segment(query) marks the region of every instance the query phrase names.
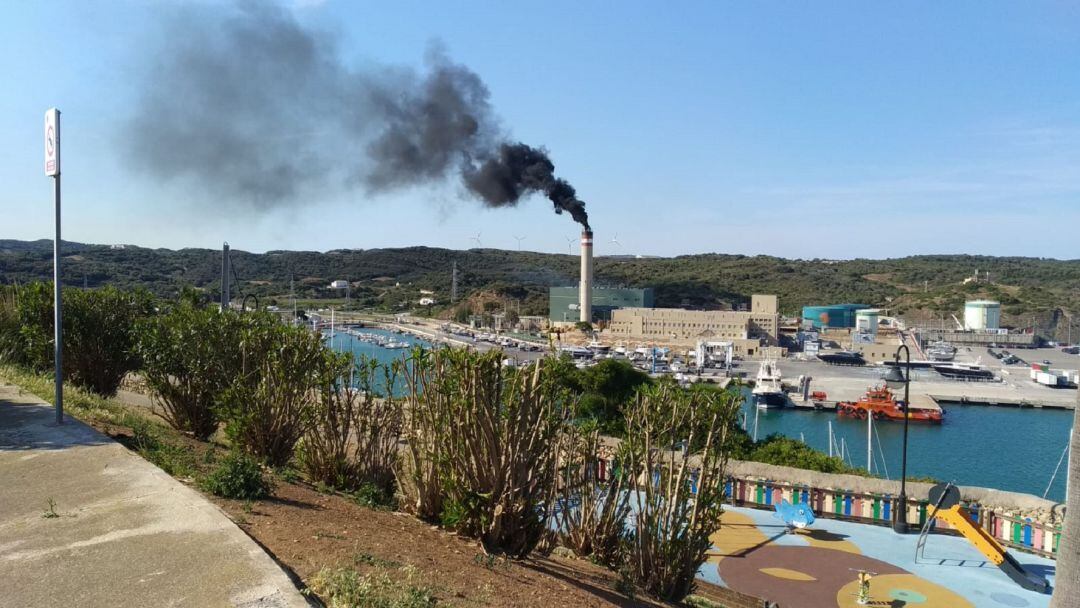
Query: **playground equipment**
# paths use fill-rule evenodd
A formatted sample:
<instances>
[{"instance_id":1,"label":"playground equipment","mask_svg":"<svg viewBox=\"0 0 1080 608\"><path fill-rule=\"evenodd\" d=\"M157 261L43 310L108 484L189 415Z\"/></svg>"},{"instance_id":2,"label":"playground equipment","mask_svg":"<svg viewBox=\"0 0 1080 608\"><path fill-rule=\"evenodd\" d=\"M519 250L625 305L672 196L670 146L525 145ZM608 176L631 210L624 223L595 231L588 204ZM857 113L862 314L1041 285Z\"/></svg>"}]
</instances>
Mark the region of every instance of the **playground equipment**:
<instances>
[{"instance_id":1,"label":"playground equipment","mask_svg":"<svg viewBox=\"0 0 1080 608\"><path fill-rule=\"evenodd\" d=\"M815 520L814 512L807 504L793 504L784 499L775 506L775 516L779 518L784 522L787 533L793 533L795 529L803 529L813 524Z\"/></svg>"},{"instance_id":2,"label":"playground equipment","mask_svg":"<svg viewBox=\"0 0 1080 608\"><path fill-rule=\"evenodd\" d=\"M921 559L932 522L936 519L948 524L970 542L985 556L1015 582L1025 589L1041 593L1049 593L1050 589L1048 581L1043 578L1028 572L1022 566L996 539L969 516L965 508L960 505L960 491L953 483L941 483L932 487L929 492L929 499L934 505L921 530L916 549L916 563Z\"/></svg>"},{"instance_id":3,"label":"playground equipment","mask_svg":"<svg viewBox=\"0 0 1080 608\"><path fill-rule=\"evenodd\" d=\"M856 593L856 603L859 605L869 605L871 601L870 591L871 581L872 577L878 573L859 569L850 569L857 573L858 579L858 590Z\"/></svg>"}]
</instances>

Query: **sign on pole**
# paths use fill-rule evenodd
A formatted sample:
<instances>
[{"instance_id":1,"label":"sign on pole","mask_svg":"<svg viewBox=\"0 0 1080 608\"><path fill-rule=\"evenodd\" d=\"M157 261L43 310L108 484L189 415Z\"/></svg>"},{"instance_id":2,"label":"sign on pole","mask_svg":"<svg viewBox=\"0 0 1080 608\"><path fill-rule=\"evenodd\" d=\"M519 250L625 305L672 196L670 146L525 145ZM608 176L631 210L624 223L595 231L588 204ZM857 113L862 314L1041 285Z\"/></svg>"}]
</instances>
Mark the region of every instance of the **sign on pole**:
<instances>
[{"instance_id":1,"label":"sign on pole","mask_svg":"<svg viewBox=\"0 0 1080 608\"><path fill-rule=\"evenodd\" d=\"M60 148L60 111L55 108L49 108L45 115L45 174L54 178L54 201L55 223L54 256L54 362L55 407L56 424L63 424L63 370L62 363L63 345L62 334L61 245L61 193Z\"/></svg>"},{"instance_id":2,"label":"sign on pole","mask_svg":"<svg viewBox=\"0 0 1080 608\"><path fill-rule=\"evenodd\" d=\"M56 176L60 174L60 129L59 110L55 108L51 108L45 112L45 174L48 176Z\"/></svg>"}]
</instances>

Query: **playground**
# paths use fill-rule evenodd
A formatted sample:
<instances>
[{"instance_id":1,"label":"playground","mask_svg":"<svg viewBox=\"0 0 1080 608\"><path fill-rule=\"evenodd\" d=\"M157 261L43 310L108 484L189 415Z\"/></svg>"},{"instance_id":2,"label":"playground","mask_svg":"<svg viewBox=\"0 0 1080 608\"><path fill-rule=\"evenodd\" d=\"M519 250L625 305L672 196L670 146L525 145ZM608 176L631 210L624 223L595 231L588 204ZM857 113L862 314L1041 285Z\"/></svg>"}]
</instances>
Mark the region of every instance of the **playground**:
<instances>
[{"instance_id":1,"label":"playground","mask_svg":"<svg viewBox=\"0 0 1080 608\"><path fill-rule=\"evenodd\" d=\"M906 535L895 534L889 527L820 518L805 528L791 531L772 511L730 506L723 515L721 528L713 535L709 559L698 574L702 579L777 603L781 608L845 608L865 605L893 608L1041 608L1049 605L1050 594L1027 590L1011 578L998 564L967 538L959 535L929 534L917 560L918 528ZM1049 559L1013 550L1005 557L1034 577L1048 580L1052 587L1055 563ZM869 573L869 592L859 604L860 572Z\"/></svg>"}]
</instances>

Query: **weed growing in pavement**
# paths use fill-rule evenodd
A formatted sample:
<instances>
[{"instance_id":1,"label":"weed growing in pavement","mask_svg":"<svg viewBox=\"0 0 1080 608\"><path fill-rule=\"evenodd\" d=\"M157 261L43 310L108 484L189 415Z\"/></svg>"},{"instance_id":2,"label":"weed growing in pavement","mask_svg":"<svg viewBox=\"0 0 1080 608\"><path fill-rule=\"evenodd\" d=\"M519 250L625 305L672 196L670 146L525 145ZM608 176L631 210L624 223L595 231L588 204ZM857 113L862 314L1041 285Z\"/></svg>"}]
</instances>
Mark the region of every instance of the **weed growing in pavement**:
<instances>
[{"instance_id":1,"label":"weed growing in pavement","mask_svg":"<svg viewBox=\"0 0 1080 608\"><path fill-rule=\"evenodd\" d=\"M224 498L247 500L256 500L266 497L272 490L272 483L263 473L261 465L251 457L239 452L232 452L222 460L214 470L199 483L203 490Z\"/></svg>"},{"instance_id":2,"label":"weed growing in pavement","mask_svg":"<svg viewBox=\"0 0 1080 608\"><path fill-rule=\"evenodd\" d=\"M56 503L52 497L47 497L47 509L42 513L42 517L48 519L59 518L60 516L55 509Z\"/></svg>"}]
</instances>

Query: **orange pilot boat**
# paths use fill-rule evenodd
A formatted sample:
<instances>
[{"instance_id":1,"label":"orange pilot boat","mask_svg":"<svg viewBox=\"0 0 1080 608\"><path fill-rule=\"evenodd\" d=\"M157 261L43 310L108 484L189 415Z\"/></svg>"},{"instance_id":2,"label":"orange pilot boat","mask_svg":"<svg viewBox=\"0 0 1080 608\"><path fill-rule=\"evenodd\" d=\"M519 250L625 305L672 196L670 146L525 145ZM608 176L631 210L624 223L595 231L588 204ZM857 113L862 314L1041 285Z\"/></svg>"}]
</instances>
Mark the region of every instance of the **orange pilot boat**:
<instances>
[{"instance_id":1,"label":"orange pilot boat","mask_svg":"<svg viewBox=\"0 0 1080 608\"><path fill-rule=\"evenodd\" d=\"M848 417L864 419L871 415L875 420L887 420L904 421L904 411L902 402L895 399L889 389L883 386L869 388L863 398L856 402L838 402L836 409L838 415ZM939 424L943 422L943 410L909 408L907 418L911 421L925 422Z\"/></svg>"}]
</instances>

